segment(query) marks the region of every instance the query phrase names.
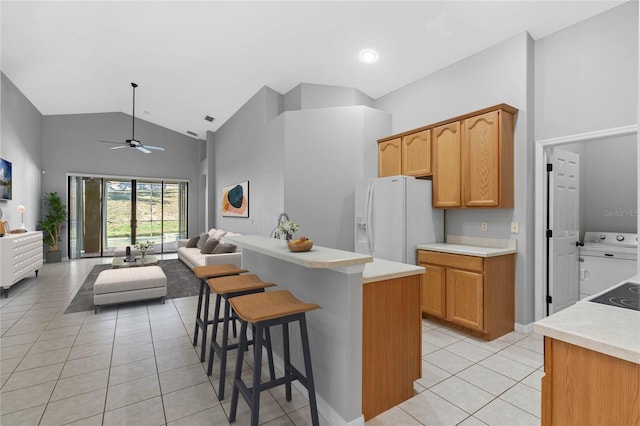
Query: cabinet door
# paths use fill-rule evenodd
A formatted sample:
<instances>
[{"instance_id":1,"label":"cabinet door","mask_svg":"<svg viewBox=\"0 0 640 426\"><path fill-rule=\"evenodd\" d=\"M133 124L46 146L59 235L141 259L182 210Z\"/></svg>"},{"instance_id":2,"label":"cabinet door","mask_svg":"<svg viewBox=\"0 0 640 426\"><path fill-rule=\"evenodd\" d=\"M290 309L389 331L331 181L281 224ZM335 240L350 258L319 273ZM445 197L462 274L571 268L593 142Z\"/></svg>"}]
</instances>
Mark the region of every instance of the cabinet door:
<instances>
[{"instance_id":1,"label":"cabinet door","mask_svg":"<svg viewBox=\"0 0 640 426\"><path fill-rule=\"evenodd\" d=\"M461 207L461 147L460 122L455 122L434 128L432 131L433 155L433 206L441 208L456 207Z\"/></svg>"},{"instance_id":2,"label":"cabinet door","mask_svg":"<svg viewBox=\"0 0 640 426\"><path fill-rule=\"evenodd\" d=\"M446 319L462 326L480 331L484 331L483 274L450 268L446 270Z\"/></svg>"},{"instance_id":3,"label":"cabinet door","mask_svg":"<svg viewBox=\"0 0 640 426\"><path fill-rule=\"evenodd\" d=\"M402 174L411 176L422 177L431 175L431 129L404 136L402 139Z\"/></svg>"},{"instance_id":4,"label":"cabinet door","mask_svg":"<svg viewBox=\"0 0 640 426\"><path fill-rule=\"evenodd\" d=\"M463 174L462 181L464 205L468 207L499 207L500 181L500 135L499 112L493 111L464 120L462 151L462 166Z\"/></svg>"},{"instance_id":5,"label":"cabinet door","mask_svg":"<svg viewBox=\"0 0 640 426\"><path fill-rule=\"evenodd\" d=\"M445 302L446 268L440 266L424 264L419 265L425 267L426 271L423 275L422 280L421 305L422 311L439 318L445 318L445 310L446 306Z\"/></svg>"},{"instance_id":6,"label":"cabinet door","mask_svg":"<svg viewBox=\"0 0 640 426\"><path fill-rule=\"evenodd\" d=\"M378 146L378 170L379 177L393 176L401 174L401 138L396 138L391 140L379 143Z\"/></svg>"}]
</instances>

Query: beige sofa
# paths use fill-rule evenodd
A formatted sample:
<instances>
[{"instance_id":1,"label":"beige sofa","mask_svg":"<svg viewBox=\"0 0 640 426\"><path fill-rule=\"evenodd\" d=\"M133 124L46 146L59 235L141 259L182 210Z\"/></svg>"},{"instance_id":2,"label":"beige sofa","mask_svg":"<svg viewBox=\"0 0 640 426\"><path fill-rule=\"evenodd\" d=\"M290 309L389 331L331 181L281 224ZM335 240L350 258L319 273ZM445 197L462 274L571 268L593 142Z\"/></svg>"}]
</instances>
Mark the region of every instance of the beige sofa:
<instances>
[{"instance_id":1,"label":"beige sofa","mask_svg":"<svg viewBox=\"0 0 640 426\"><path fill-rule=\"evenodd\" d=\"M187 247L189 239L178 240L178 258L192 270L196 267L215 264L234 264L241 268L241 249L236 247L234 252L229 253L207 254L202 254L200 246L191 248ZM226 235L241 235L221 230L212 229L206 235L210 238L214 238L220 241Z\"/></svg>"}]
</instances>

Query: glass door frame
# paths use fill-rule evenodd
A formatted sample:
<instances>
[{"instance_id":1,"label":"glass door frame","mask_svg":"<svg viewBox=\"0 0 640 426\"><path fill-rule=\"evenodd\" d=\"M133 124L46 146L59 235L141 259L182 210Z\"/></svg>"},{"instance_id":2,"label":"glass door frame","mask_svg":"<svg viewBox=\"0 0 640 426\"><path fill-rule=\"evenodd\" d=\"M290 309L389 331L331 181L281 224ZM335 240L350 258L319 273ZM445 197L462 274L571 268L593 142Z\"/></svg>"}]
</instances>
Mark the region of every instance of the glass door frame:
<instances>
[{"instance_id":1,"label":"glass door frame","mask_svg":"<svg viewBox=\"0 0 640 426\"><path fill-rule=\"evenodd\" d=\"M112 257L112 250L108 247L104 247L108 244L107 235L107 205L106 200L109 181L129 182L131 186L130 215L130 240L128 245L133 245L137 239L137 185L141 182L145 184L160 185L160 248L159 252L175 252L177 248L177 240L187 238L186 233L188 227L189 183L189 179L163 178L133 177L128 176L98 175L78 173L67 173L67 183L68 187L67 200L69 211L67 222L67 250L69 259L89 257ZM100 205L100 221L101 225L100 240L100 248L95 256L84 256L82 248L77 246L81 240L82 223L78 221L77 215L83 213L76 210L82 207L78 199L82 194L78 191L78 187L72 187L73 179L82 181L86 179L100 179L101 184ZM177 230L175 234L176 244L175 250L168 246L171 242L165 242L165 211L166 191L169 185L177 185L177 220ZM151 217L151 227L154 221ZM172 251L165 251L168 248Z\"/></svg>"}]
</instances>

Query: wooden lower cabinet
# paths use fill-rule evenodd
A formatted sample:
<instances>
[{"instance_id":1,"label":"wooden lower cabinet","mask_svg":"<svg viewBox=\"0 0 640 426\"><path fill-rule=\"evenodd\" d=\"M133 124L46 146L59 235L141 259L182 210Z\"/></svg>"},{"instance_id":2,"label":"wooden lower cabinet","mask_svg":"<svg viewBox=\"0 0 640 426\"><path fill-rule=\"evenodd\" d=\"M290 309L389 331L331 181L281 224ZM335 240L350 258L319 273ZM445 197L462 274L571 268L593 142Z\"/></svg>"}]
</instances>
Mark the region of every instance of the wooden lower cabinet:
<instances>
[{"instance_id":1,"label":"wooden lower cabinet","mask_svg":"<svg viewBox=\"0 0 640 426\"><path fill-rule=\"evenodd\" d=\"M422 250L418 250L418 264L426 269L423 278L421 298L422 315L458 326L474 335L490 341L513 330L515 319L515 254L490 257L478 257Z\"/></svg>"},{"instance_id":2,"label":"wooden lower cabinet","mask_svg":"<svg viewBox=\"0 0 640 426\"><path fill-rule=\"evenodd\" d=\"M421 377L421 350L422 346L421 333L420 293L421 275L405 277L363 284L362 397L362 411L366 421L414 396L413 382Z\"/></svg>"},{"instance_id":3,"label":"wooden lower cabinet","mask_svg":"<svg viewBox=\"0 0 640 426\"><path fill-rule=\"evenodd\" d=\"M640 425L640 365L549 337L544 338L544 366L545 374L542 379L542 403L541 420L543 426L558 425L576 426L603 425Z\"/></svg>"},{"instance_id":4,"label":"wooden lower cabinet","mask_svg":"<svg viewBox=\"0 0 640 426\"><path fill-rule=\"evenodd\" d=\"M446 319L461 326L480 331L484 331L484 321L483 274L480 273L449 268L446 272Z\"/></svg>"}]
</instances>

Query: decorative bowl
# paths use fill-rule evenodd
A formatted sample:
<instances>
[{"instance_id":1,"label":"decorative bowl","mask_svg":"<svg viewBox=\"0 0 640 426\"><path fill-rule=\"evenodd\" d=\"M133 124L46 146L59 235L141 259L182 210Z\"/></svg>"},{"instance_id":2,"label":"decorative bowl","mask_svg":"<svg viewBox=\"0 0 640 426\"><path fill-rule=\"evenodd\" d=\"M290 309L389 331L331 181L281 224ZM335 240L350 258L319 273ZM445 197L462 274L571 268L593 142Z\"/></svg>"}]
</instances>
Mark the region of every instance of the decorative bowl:
<instances>
[{"instance_id":1,"label":"decorative bowl","mask_svg":"<svg viewBox=\"0 0 640 426\"><path fill-rule=\"evenodd\" d=\"M308 251L312 248L313 244L312 240L308 240L302 243L293 243L291 240L288 244L288 247L290 251L295 252L303 252Z\"/></svg>"}]
</instances>

